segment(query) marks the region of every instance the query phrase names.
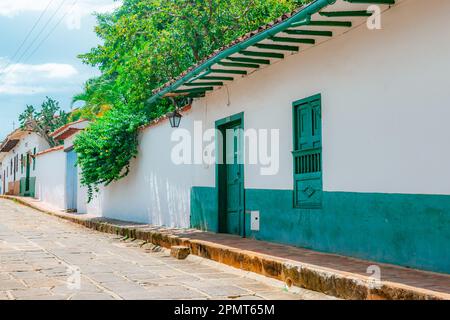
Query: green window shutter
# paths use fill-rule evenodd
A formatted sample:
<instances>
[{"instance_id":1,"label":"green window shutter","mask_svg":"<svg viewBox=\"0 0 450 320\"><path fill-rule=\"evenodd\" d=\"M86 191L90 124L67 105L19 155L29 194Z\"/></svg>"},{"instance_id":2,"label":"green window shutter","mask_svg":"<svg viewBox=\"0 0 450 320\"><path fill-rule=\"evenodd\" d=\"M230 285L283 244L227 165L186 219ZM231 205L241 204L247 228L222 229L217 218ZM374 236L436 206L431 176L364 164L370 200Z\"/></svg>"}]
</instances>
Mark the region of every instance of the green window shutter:
<instances>
[{"instance_id":1,"label":"green window shutter","mask_svg":"<svg viewBox=\"0 0 450 320\"><path fill-rule=\"evenodd\" d=\"M312 97L298 101L293 104L294 136L293 166L294 172L294 206L300 208L320 208L322 205L322 161L321 96L317 95Z\"/></svg>"},{"instance_id":2,"label":"green window shutter","mask_svg":"<svg viewBox=\"0 0 450 320\"><path fill-rule=\"evenodd\" d=\"M34 148L33 153L34 157L33 158L33 171L35 170L36 166L36 148Z\"/></svg>"},{"instance_id":3,"label":"green window shutter","mask_svg":"<svg viewBox=\"0 0 450 320\"><path fill-rule=\"evenodd\" d=\"M20 159L21 165L21 172L23 175L24 161L24 156L25 155L21 154L21 161Z\"/></svg>"}]
</instances>

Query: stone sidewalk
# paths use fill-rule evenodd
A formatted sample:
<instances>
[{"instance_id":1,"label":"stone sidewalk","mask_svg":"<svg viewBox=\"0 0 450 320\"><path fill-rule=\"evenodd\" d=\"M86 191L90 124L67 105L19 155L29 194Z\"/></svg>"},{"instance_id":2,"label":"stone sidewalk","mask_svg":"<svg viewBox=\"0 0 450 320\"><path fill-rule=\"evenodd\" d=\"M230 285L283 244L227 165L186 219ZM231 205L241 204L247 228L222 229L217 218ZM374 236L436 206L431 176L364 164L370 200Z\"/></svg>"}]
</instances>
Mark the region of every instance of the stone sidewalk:
<instances>
[{"instance_id":1,"label":"stone sidewalk","mask_svg":"<svg viewBox=\"0 0 450 320\"><path fill-rule=\"evenodd\" d=\"M193 254L244 270L253 272L286 282L288 284L347 299L450 299L450 275L441 274L404 268L392 265L378 263L331 254L327 254L289 246L242 238L230 235L209 233L196 230L170 229L134 223L97 218L86 215L75 215L57 211L33 199L7 197L25 205L30 206L41 211L88 227L100 231L142 240L163 247L169 248L173 245L184 245L189 246ZM375 283L367 273L368 268L374 265L380 268L381 276L381 281Z\"/></svg>"},{"instance_id":2,"label":"stone sidewalk","mask_svg":"<svg viewBox=\"0 0 450 320\"><path fill-rule=\"evenodd\" d=\"M179 299L220 299L249 300L282 299L331 299L323 294L306 290L286 290L284 283L230 267L192 255L185 260L178 260L171 257L166 249L132 239L125 240L120 236L102 233L53 217L41 213L33 209L18 205L10 201L0 199L0 299L66 300Z\"/></svg>"}]
</instances>

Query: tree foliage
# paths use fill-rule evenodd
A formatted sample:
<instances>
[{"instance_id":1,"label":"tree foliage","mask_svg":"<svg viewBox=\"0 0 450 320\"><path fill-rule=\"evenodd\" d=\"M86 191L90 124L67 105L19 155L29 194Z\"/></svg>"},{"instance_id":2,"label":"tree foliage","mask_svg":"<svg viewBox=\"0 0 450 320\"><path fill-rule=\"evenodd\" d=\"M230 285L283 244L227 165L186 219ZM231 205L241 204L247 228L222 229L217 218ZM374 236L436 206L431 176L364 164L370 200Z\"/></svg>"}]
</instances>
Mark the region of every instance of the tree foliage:
<instances>
[{"instance_id":1,"label":"tree foliage","mask_svg":"<svg viewBox=\"0 0 450 320\"><path fill-rule=\"evenodd\" d=\"M87 81L84 92L74 97L74 101L82 101L86 102L83 113L98 114L101 108L107 106L108 110L87 130L77 137L75 144L83 174L83 183L91 188L117 180L128 174L130 160L137 155L137 128L148 121L164 114L172 107L168 100L152 106L147 106L145 102L151 95L152 90L162 85L214 51L241 36L299 6L303 0L124 0L122 5L112 13L97 15L98 24L95 31L104 43L79 56L83 62L99 68L102 76Z\"/></svg>"},{"instance_id":2,"label":"tree foliage","mask_svg":"<svg viewBox=\"0 0 450 320\"><path fill-rule=\"evenodd\" d=\"M138 137L138 127L145 123L146 117L141 113L132 114L125 105L117 105L94 123L76 138L76 150L78 154L78 162L83 166L82 184L88 186L88 197L90 201L93 195L93 191L98 189L98 185L102 184L107 185L127 175L129 170L129 160L137 155Z\"/></svg>"},{"instance_id":3,"label":"tree foliage","mask_svg":"<svg viewBox=\"0 0 450 320\"><path fill-rule=\"evenodd\" d=\"M32 105L27 105L25 111L19 115L19 122L22 128L31 128L35 132L46 140L51 147L55 146L56 142L49 136L51 132L64 125L68 122L69 115L59 107L59 102L47 96L46 99L41 105L40 109L38 110Z\"/></svg>"}]
</instances>

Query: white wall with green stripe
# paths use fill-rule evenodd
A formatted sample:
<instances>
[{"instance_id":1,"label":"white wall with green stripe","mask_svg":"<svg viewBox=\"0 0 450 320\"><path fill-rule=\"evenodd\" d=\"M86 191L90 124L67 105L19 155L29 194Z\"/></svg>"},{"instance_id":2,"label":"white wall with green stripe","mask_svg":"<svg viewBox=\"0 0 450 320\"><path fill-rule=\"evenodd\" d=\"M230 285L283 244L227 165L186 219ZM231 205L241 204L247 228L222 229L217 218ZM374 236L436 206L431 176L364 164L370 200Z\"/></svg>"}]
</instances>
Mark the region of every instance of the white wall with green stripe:
<instances>
[{"instance_id":1,"label":"white wall with green stripe","mask_svg":"<svg viewBox=\"0 0 450 320\"><path fill-rule=\"evenodd\" d=\"M364 25L354 28L341 36L299 53L234 82L195 101L190 111L183 116L181 127L194 134L194 121L202 121L203 129L214 128L217 120L243 112L245 129L280 129L280 166L277 175L261 175L261 165L244 165L245 209L261 211L260 231L252 231L246 217L245 236L400 265L450 273L450 259L446 245L450 240L450 148L446 147L450 137L450 95L448 75L450 71L450 2L442 0L407 0L385 12L382 17L382 30L368 30ZM102 191L101 211L105 217L183 227L190 226L218 232L218 211L216 183L216 167L212 165L173 165L170 157L174 142L170 140L172 130L167 121L144 130L140 137L140 156L133 162L131 175ZM296 208L293 204L293 102L321 93L323 201L319 209Z\"/></svg>"},{"instance_id":2,"label":"white wall with green stripe","mask_svg":"<svg viewBox=\"0 0 450 320\"><path fill-rule=\"evenodd\" d=\"M48 143L42 138L35 133L24 133L20 138L20 140L15 147L3 155L0 167L2 178L0 182L2 185L2 193L5 193L9 191L8 183L17 182L26 177L26 155L27 153L31 154L40 152L48 148ZM30 168L30 177L36 177L36 167L37 163L31 159ZM5 183L5 187L3 190L3 178Z\"/></svg>"}]
</instances>

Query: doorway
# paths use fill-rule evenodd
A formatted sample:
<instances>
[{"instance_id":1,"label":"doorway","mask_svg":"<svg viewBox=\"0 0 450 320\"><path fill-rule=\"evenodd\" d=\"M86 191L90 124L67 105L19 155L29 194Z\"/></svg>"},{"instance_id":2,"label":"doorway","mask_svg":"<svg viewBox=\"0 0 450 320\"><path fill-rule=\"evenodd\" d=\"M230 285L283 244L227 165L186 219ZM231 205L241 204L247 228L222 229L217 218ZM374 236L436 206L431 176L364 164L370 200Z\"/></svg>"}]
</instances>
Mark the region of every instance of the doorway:
<instances>
[{"instance_id":1,"label":"doorway","mask_svg":"<svg viewBox=\"0 0 450 320\"><path fill-rule=\"evenodd\" d=\"M243 155L244 151L243 138L243 129L244 125L243 120L243 113L217 121L216 128L220 131L221 135L218 140L218 151L217 178L217 184L219 207L219 232L238 235L245 236L245 215L244 194L244 174Z\"/></svg>"},{"instance_id":2,"label":"doorway","mask_svg":"<svg viewBox=\"0 0 450 320\"><path fill-rule=\"evenodd\" d=\"M31 166L31 157L29 153L27 153L26 156L26 165L25 163L26 168L25 185L25 190L24 194L25 196L29 196L30 190L30 184Z\"/></svg>"},{"instance_id":3,"label":"doorway","mask_svg":"<svg viewBox=\"0 0 450 320\"><path fill-rule=\"evenodd\" d=\"M69 212L77 212L77 198L78 180L77 159L77 155L74 149L66 152L66 210Z\"/></svg>"}]
</instances>

